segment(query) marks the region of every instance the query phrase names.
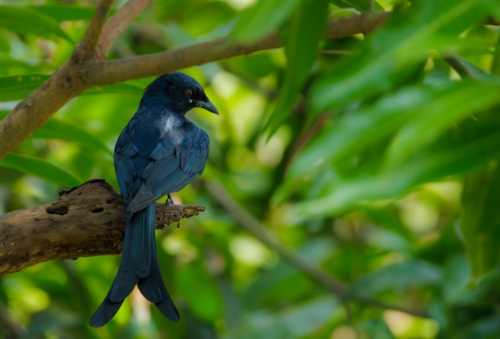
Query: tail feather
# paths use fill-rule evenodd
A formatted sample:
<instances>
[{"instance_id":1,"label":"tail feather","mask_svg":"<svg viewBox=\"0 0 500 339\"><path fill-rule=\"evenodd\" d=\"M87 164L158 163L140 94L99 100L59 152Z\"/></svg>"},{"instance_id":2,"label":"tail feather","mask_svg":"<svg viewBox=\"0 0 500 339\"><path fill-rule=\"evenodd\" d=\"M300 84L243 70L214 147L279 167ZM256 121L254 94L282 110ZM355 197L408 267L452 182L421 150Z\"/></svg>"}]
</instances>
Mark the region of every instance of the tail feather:
<instances>
[{"instance_id":1,"label":"tail feather","mask_svg":"<svg viewBox=\"0 0 500 339\"><path fill-rule=\"evenodd\" d=\"M99 327L105 325L117 312L121 306L124 300L132 291L138 283L141 293L149 300L155 303L160 310L165 316L173 321L179 321L179 315L165 287L161 274L156 253L155 230L155 205L153 204L146 208L136 213L128 220L120 265L114 281L107 295L102 303L90 320L90 325L94 327Z\"/></svg>"},{"instance_id":2,"label":"tail feather","mask_svg":"<svg viewBox=\"0 0 500 339\"><path fill-rule=\"evenodd\" d=\"M159 310L165 317L174 322L179 322L180 316L167 290L159 268L158 257L155 255L153 259L150 276L144 279L140 279L138 286L144 297L155 304ZM155 253L156 253L156 243L153 244Z\"/></svg>"},{"instance_id":3,"label":"tail feather","mask_svg":"<svg viewBox=\"0 0 500 339\"><path fill-rule=\"evenodd\" d=\"M89 322L90 326L95 327L99 327L103 326L113 318L120 308L123 303L123 300L119 302L115 302L111 301L110 297L111 291L114 286L114 282L111 288L104 300L100 306L96 311L91 318Z\"/></svg>"}]
</instances>

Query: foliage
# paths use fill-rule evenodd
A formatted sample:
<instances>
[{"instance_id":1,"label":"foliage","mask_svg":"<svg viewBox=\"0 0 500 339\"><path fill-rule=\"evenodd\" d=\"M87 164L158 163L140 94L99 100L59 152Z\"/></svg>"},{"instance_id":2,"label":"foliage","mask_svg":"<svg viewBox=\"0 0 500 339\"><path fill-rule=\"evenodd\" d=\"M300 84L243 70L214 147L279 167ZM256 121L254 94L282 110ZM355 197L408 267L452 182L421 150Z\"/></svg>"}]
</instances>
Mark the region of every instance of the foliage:
<instances>
[{"instance_id":1,"label":"foliage","mask_svg":"<svg viewBox=\"0 0 500 339\"><path fill-rule=\"evenodd\" d=\"M204 83L209 96L221 112L220 118L198 111L188 115L211 136L211 155L204 176L175 196L176 202L204 205L208 211L158 235L160 261L167 285L181 313L181 323L170 323L134 292L110 325L96 330L88 327L88 319L109 288L118 264L118 257L82 258L75 261L43 263L15 274L0 277L0 320L22 325L26 338L277 338L497 338L499 331L498 309L500 218L500 119L496 116L500 103L500 56L498 23L492 18L500 16L499 0L374 0L262 0L186 1L158 1L143 13L112 47L109 58L151 53L229 35L239 41L253 41L277 29L286 47L183 70ZM149 78L92 89L68 103L56 116L0 163L0 212L7 212L53 201L59 190L101 176L117 188L111 154L116 137L135 111ZM81 40L96 5L88 1L4 1L0 1L0 119L70 57L76 41ZM285 246L293 248L303 259L350 285L352 294L429 313L426 319L356 301L344 305L329 289L312 280L244 230L203 182L217 181ZM384 24L373 33L328 41L321 40L326 19L368 12L372 10L393 12ZM0 337L9 335L5 326L0 326Z\"/></svg>"}]
</instances>

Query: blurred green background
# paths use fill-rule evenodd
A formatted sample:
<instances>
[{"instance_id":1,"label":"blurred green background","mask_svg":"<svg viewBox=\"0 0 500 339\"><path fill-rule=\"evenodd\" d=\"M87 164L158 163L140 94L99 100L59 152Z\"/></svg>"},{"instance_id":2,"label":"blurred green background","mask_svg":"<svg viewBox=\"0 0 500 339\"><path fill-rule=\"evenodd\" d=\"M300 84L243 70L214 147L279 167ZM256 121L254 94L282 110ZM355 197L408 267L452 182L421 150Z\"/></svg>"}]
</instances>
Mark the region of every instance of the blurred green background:
<instances>
[{"instance_id":1,"label":"blurred green background","mask_svg":"<svg viewBox=\"0 0 500 339\"><path fill-rule=\"evenodd\" d=\"M500 50L498 46L500 9L499 0L220 0L159 0L144 12L111 47L108 58L120 58L156 52L230 35L239 41L253 41L277 28L286 47L182 70L199 80L222 114L218 117L199 110L188 114L211 138L210 161L203 176L174 197L175 202L207 206L207 212L156 233L162 273L181 314L180 323L170 323L135 291L107 327L92 329L86 323L108 290L118 266L119 256L83 258L74 261L48 262L0 278L0 338L232 338L388 339L393 338L500 338L500 168ZM117 189L111 153L117 137L136 109L143 90L153 77L88 90L61 109L49 122L0 162L0 214L53 201L59 190L102 177ZM97 1L1 0L0 5L0 119L67 60L88 26ZM388 20L374 33L321 42L326 20L369 12L392 11ZM292 257L345 283L350 288L342 303L326 285L313 279L293 262L276 252L276 242L292 251ZM373 300L423 313L424 317L374 305ZM264 230L274 242L264 244L248 229ZM116 1L114 11L125 2Z\"/></svg>"}]
</instances>

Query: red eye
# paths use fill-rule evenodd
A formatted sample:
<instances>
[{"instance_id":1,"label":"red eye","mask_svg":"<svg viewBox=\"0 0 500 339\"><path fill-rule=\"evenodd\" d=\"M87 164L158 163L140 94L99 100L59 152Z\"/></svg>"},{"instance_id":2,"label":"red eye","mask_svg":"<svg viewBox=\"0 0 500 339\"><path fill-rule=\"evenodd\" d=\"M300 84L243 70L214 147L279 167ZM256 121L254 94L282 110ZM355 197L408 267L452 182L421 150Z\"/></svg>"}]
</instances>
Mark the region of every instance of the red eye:
<instances>
[{"instance_id":1,"label":"red eye","mask_svg":"<svg viewBox=\"0 0 500 339\"><path fill-rule=\"evenodd\" d=\"M193 91L189 89L185 91L185 94L187 97L191 97L193 95Z\"/></svg>"}]
</instances>

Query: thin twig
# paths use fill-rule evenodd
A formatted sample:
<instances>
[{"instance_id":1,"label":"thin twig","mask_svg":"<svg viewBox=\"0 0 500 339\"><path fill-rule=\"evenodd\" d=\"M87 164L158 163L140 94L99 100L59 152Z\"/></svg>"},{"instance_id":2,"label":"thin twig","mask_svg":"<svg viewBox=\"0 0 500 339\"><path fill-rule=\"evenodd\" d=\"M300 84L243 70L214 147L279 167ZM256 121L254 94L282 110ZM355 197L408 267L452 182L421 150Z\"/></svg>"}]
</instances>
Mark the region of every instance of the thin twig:
<instances>
[{"instance_id":1,"label":"thin twig","mask_svg":"<svg viewBox=\"0 0 500 339\"><path fill-rule=\"evenodd\" d=\"M320 50L319 52L320 54L329 55L354 55L355 53L351 51L341 50Z\"/></svg>"},{"instance_id":2,"label":"thin twig","mask_svg":"<svg viewBox=\"0 0 500 339\"><path fill-rule=\"evenodd\" d=\"M128 27L133 20L149 6L156 0L130 0L122 6L108 21L105 25L103 35L101 41L100 46L105 53L111 44L115 41L120 34Z\"/></svg>"},{"instance_id":3,"label":"thin twig","mask_svg":"<svg viewBox=\"0 0 500 339\"><path fill-rule=\"evenodd\" d=\"M426 318L430 317L427 312L388 304L366 297L357 295L346 285L314 265L306 261L292 250L279 243L267 232L265 227L250 213L245 209L234 199L229 194L221 185L213 181L207 181L205 184L212 196L230 213L233 218L239 222L241 226L267 246L277 252L284 260L304 273L315 281L326 287L339 297L342 302L355 301L365 305L386 309L395 310L419 317Z\"/></svg>"},{"instance_id":4,"label":"thin twig","mask_svg":"<svg viewBox=\"0 0 500 339\"><path fill-rule=\"evenodd\" d=\"M94 16L84 37L82 41L81 48L77 48L76 52L81 52L81 59L85 59L95 55L103 56L103 53L97 49L103 30L104 26L106 22L107 15L114 1L115 0L101 0L97 8ZM80 62L83 60L79 60Z\"/></svg>"},{"instance_id":5,"label":"thin twig","mask_svg":"<svg viewBox=\"0 0 500 339\"><path fill-rule=\"evenodd\" d=\"M450 56L444 56L443 58L460 76L464 78L474 78L474 75L468 68L461 59L456 56L452 55L448 55Z\"/></svg>"}]
</instances>

